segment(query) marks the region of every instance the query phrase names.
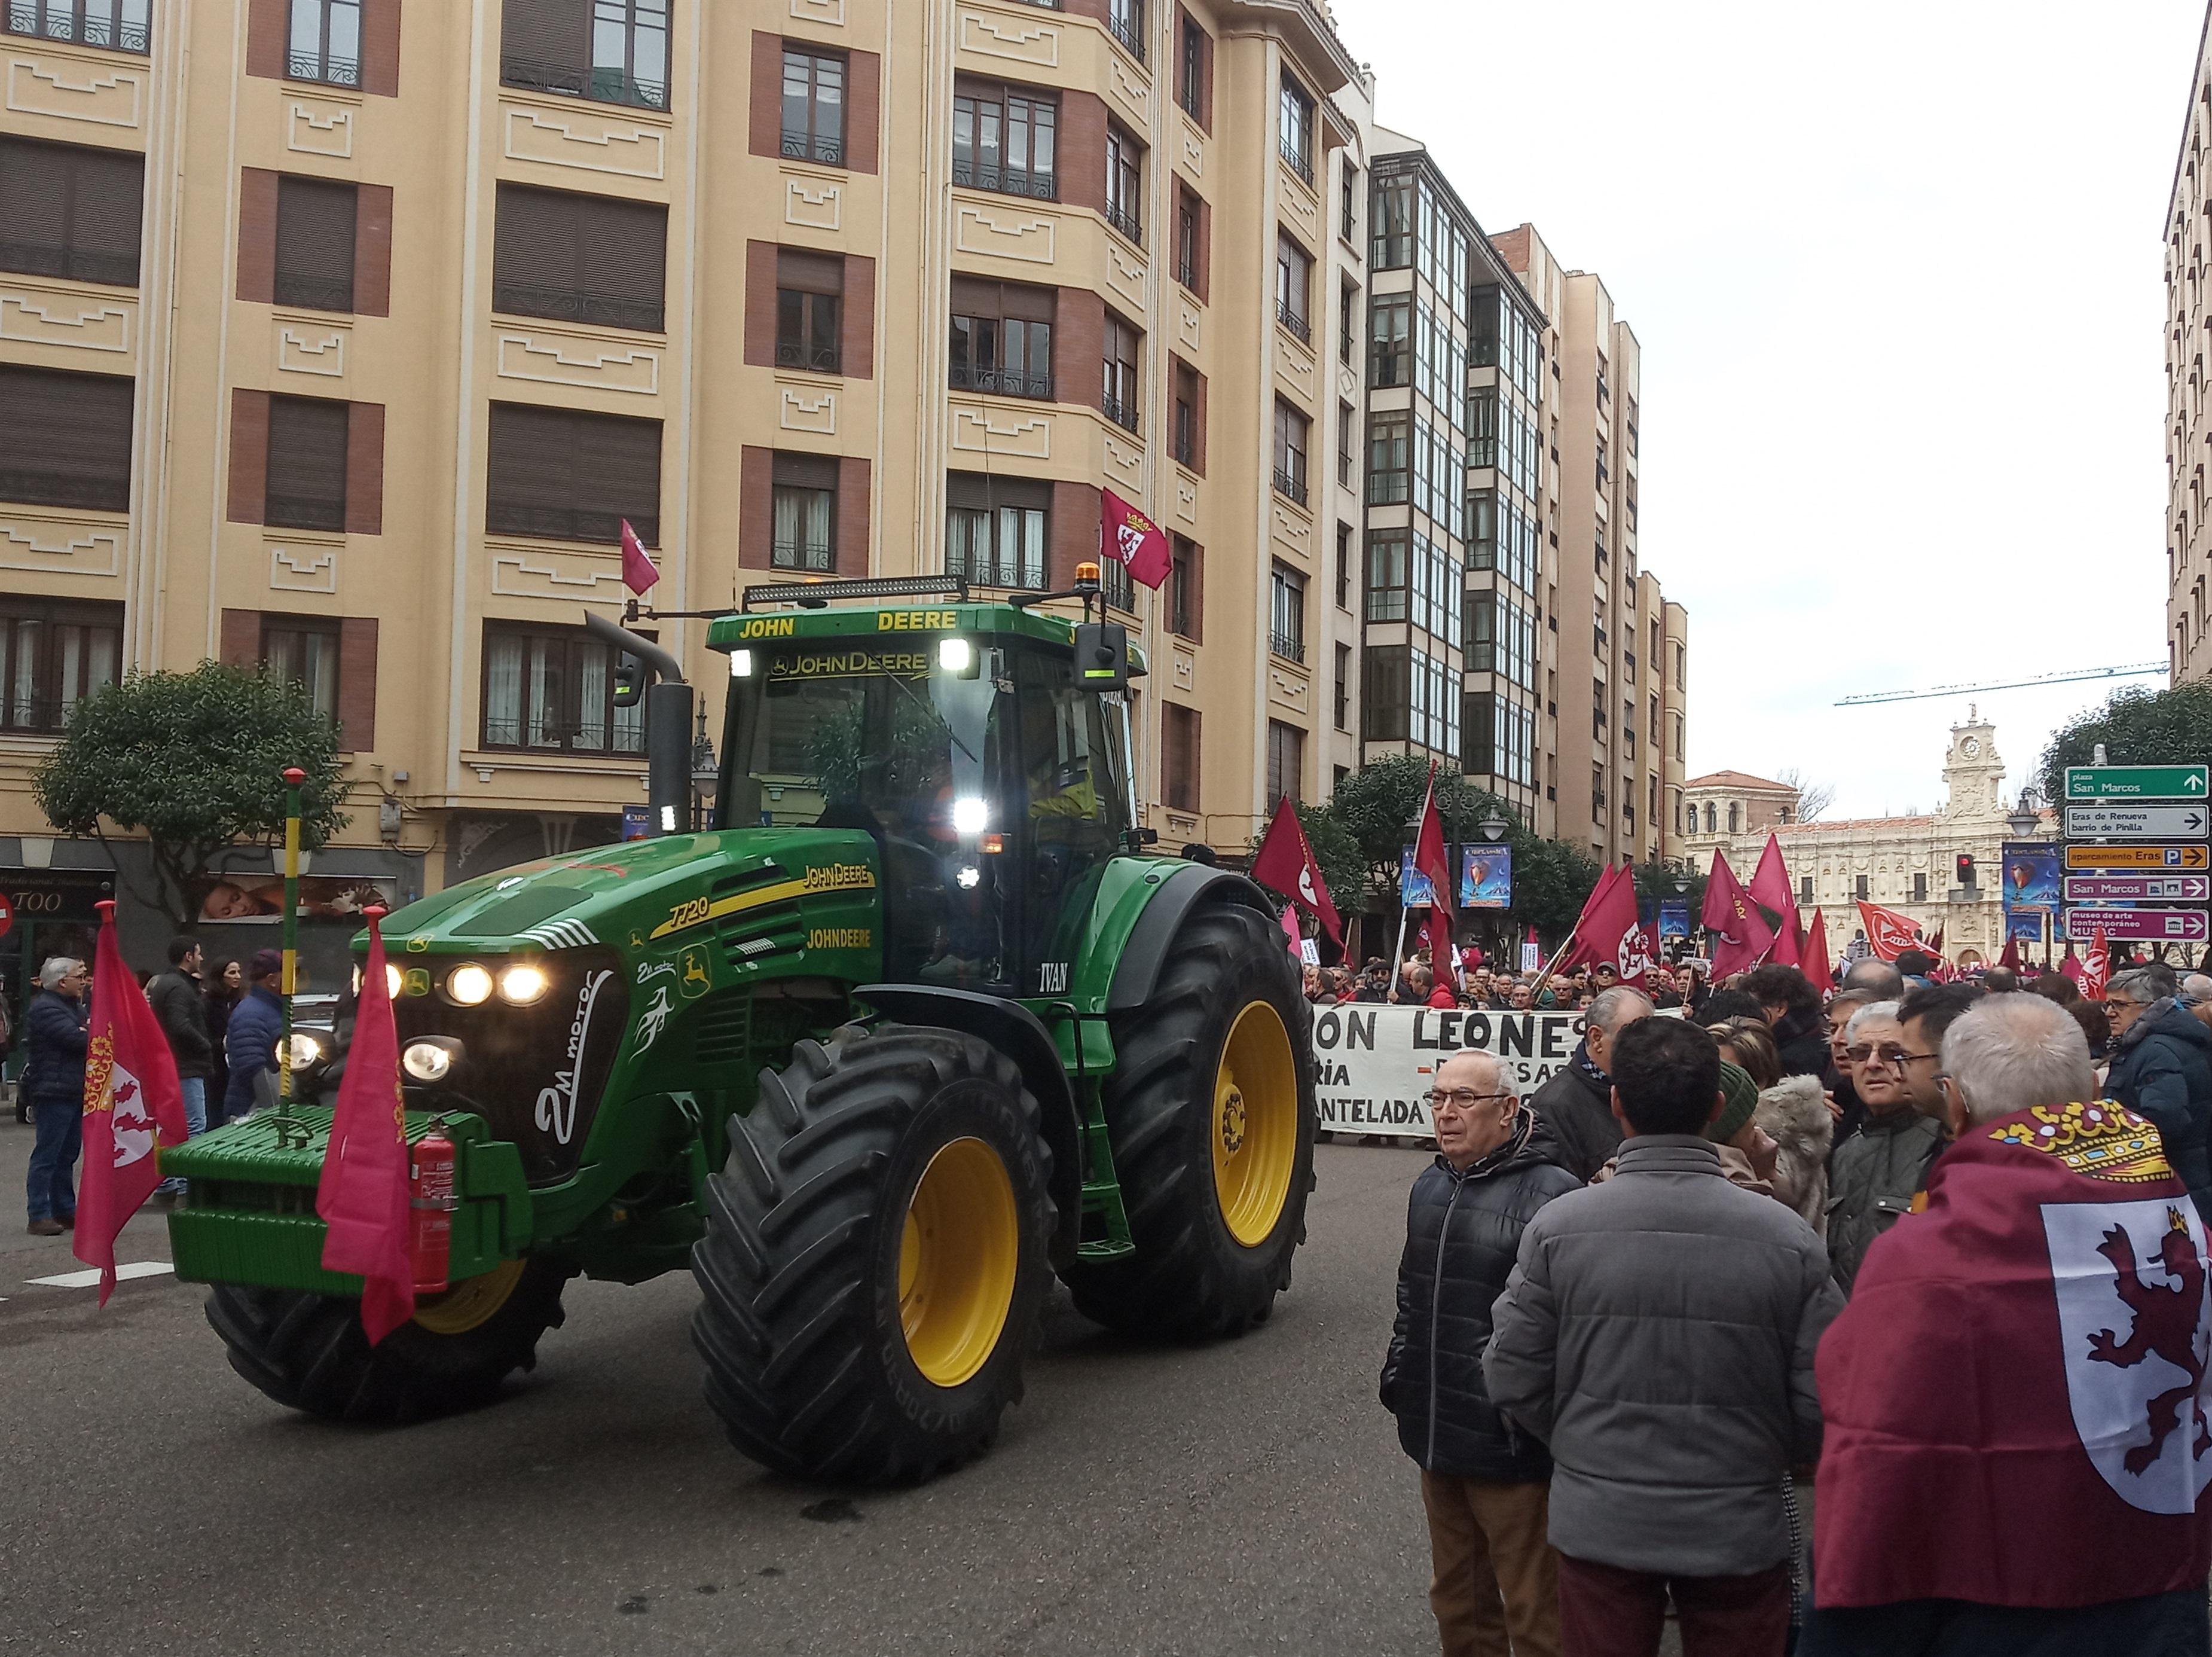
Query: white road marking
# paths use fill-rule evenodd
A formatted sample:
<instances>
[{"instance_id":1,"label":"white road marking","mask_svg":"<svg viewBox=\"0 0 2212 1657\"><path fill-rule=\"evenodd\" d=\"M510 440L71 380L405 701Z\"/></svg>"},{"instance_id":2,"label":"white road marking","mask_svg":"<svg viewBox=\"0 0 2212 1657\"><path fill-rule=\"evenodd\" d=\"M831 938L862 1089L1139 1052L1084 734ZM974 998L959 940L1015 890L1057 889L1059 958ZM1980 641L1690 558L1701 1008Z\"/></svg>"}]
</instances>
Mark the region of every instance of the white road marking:
<instances>
[{"instance_id":1,"label":"white road marking","mask_svg":"<svg viewBox=\"0 0 2212 1657\"><path fill-rule=\"evenodd\" d=\"M96 1267L82 1270L27 1280L33 1285L70 1288L93 1287L99 1283L101 1274ZM171 1273L173 1270L172 1263L165 1261L140 1261L118 1264L115 1273L119 1281Z\"/></svg>"}]
</instances>

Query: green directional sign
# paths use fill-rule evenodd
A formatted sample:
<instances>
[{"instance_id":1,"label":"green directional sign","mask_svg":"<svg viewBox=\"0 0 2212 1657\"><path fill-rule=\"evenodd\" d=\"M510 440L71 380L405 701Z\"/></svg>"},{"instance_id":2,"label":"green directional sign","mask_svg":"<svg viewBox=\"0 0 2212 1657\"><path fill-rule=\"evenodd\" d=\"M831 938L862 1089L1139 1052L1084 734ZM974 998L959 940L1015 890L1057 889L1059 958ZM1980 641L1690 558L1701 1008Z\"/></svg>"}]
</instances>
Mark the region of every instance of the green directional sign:
<instances>
[{"instance_id":1,"label":"green directional sign","mask_svg":"<svg viewBox=\"0 0 2212 1657\"><path fill-rule=\"evenodd\" d=\"M2204 800L2208 795L2208 767L2203 765L2170 765L2068 767L2065 771L2065 797L2067 801L2138 800Z\"/></svg>"}]
</instances>

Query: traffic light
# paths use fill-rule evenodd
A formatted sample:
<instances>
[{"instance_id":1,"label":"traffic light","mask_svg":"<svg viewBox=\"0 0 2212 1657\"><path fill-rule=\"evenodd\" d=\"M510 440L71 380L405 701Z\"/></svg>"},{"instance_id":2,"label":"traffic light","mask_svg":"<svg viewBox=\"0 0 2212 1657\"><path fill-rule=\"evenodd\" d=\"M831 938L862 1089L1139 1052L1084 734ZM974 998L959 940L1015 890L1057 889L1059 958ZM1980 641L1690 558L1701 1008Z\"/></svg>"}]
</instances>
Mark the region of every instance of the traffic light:
<instances>
[{"instance_id":1,"label":"traffic light","mask_svg":"<svg viewBox=\"0 0 2212 1657\"><path fill-rule=\"evenodd\" d=\"M1956 884L1962 887L1973 887L1976 883L1975 859L1971 854L1960 853L1956 856Z\"/></svg>"},{"instance_id":2,"label":"traffic light","mask_svg":"<svg viewBox=\"0 0 2212 1657\"><path fill-rule=\"evenodd\" d=\"M619 658L614 674L613 704L618 707L638 706L641 701L646 682L643 664L634 655L623 655Z\"/></svg>"}]
</instances>

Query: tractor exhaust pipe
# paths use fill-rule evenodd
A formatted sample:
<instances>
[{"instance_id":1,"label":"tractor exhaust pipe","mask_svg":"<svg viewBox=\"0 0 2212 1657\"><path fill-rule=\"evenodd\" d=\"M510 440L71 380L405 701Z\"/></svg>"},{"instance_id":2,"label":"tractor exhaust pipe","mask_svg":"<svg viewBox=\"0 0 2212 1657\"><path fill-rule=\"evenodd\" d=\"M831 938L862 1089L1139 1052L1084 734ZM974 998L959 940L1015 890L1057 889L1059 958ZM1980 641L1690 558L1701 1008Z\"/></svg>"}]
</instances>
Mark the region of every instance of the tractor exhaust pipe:
<instances>
[{"instance_id":1,"label":"tractor exhaust pipe","mask_svg":"<svg viewBox=\"0 0 2212 1657\"><path fill-rule=\"evenodd\" d=\"M676 657L653 641L620 626L596 613L586 612L586 631L617 652L636 658L652 679L642 694L652 828L655 835L678 832L690 826L690 751L694 694Z\"/></svg>"}]
</instances>

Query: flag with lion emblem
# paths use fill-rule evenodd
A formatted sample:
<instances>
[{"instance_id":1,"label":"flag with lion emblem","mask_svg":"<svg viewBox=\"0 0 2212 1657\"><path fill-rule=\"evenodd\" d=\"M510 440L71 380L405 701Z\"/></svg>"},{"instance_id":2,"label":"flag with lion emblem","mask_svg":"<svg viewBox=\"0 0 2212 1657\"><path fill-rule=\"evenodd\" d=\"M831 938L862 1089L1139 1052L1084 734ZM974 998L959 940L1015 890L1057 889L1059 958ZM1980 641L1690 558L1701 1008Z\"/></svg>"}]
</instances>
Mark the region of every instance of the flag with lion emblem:
<instances>
[{"instance_id":1,"label":"flag with lion emblem","mask_svg":"<svg viewBox=\"0 0 2212 1657\"><path fill-rule=\"evenodd\" d=\"M1101 554L1125 565L1133 579L1156 589L1165 582L1172 568L1171 552L1166 533L1144 514L1108 488L1102 490Z\"/></svg>"},{"instance_id":2,"label":"flag with lion emblem","mask_svg":"<svg viewBox=\"0 0 2212 1657\"><path fill-rule=\"evenodd\" d=\"M83 1173L72 1249L76 1258L100 1270L100 1304L104 1306L116 1282L115 1237L159 1185L158 1149L184 1144L189 1133L175 1061L159 1021L118 950L112 899L97 904L101 918L95 951L82 1113Z\"/></svg>"},{"instance_id":3,"label":"flag with lion emblem","mask_svg":"<svg viewBox=\"0 0 2212 1657\"><path fill-rule=\"evenodd\" d=\"M1931 1170L1924 1212L1904 1217L1869 1250L1847 1309L1826 1331L1817 1356L1818 1387L1826 1424L1815 1519L1814 1597L1824 1609L1942 1599L2017 1607L2069 1608L2203 1586L2212 1566L2212 1517L2202 1511L2212 1465L2206 1372L2212 1337L2204 1227L2149 1124L2110 1100L2030 1109L1969 1128Z\"/></svg>"}]
</instances>

